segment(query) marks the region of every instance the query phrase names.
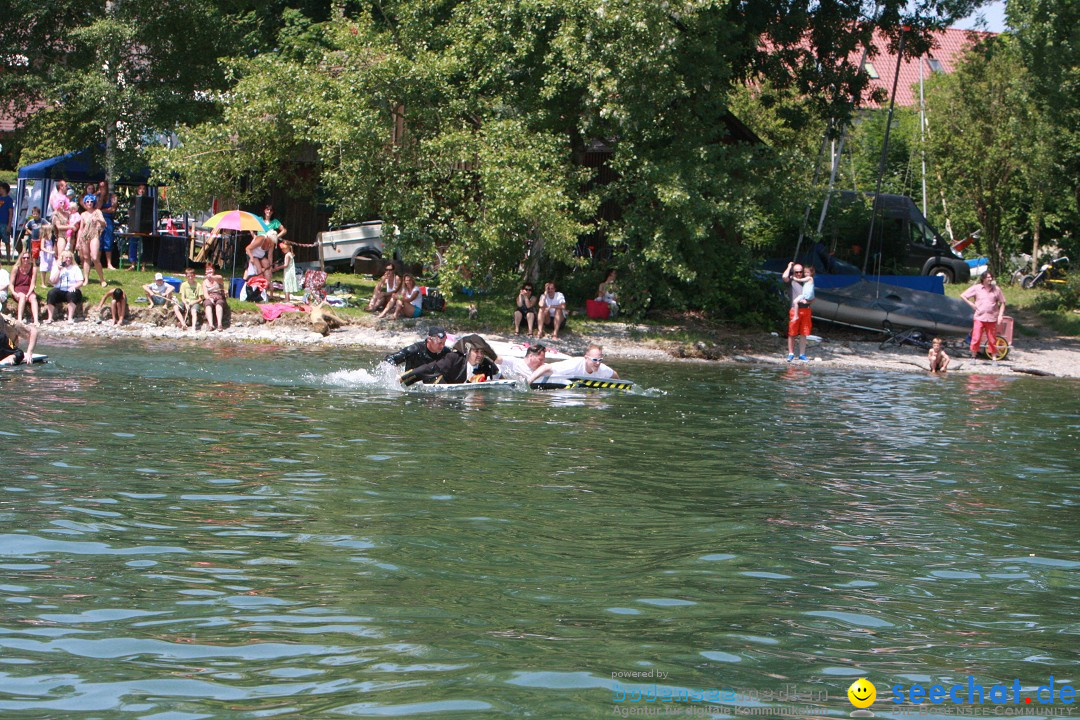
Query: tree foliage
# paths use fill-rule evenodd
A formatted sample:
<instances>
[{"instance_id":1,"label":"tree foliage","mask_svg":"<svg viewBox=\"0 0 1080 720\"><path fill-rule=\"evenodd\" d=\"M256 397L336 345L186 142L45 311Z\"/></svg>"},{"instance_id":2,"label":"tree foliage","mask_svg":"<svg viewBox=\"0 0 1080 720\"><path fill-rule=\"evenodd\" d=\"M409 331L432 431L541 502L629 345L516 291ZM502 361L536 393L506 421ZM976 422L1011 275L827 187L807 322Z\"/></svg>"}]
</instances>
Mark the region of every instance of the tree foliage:
<instances>
[{"instance_id":1,"label":"tree foliage","mask_svg":"<svg viewBox=\"0 0 1080 720\"><path fill-rule=\"evenodd\" d=\"M552 257L570 271L577 263L570 252L584 233L626 250L616 258L626 285L641 285L639 309L660 298L678 306L715 302L699 289L723 283L733 267L734 247L771 244L802 208L801 186L791 175L806 173L805 154L729 142L730 109L747 80L764 81L778 94L806 98L786 105L783 121L794 127L809 127L824 109L843 116L866 81L848 57L872 32L861 4L755 1L735 7L723 2L532 0L525 2L388 0L372 4L344 4L324 22L301 28L291 22L277 35L274 54L231 63L237 82L221 101L221 118L181 130L182 148L158 153L154 163L161 174L177 178L187 200L198 206L216 193L254 200L281 177L290 160L314 152L320 173L318 190L340 221L379 217L398 228L397 247L427 261L439 255L448 274L473 285L549 269ZM951 0L907 18L904 3L889 3L880 19L886 30L905 18L922 31L977 4L969 0ZM609 151L604 179L581 159L598 148Z\"/></svg>"},{"instance_id":2,"label":"tree foliage","mask_svg":"<svg viewBox=\"0 0 1080 720\"><path fill-rule=\"evenodd\" d=\"M60 23L32 14L29 34L19 39L20 52L31 52L36 41L58 63L52 69L39 53L22 93L57 101L42 117L53 128L69 128L72 147L111 137L138 150L152 133L177 128L182 147L153 152L154 169L191 208L204 207L212 195L255 201L274 186L317 197L332 207L338 221L379 217L398 228L397 246L421 260L441 256L448 276L475 285L508 281L514 274L572 270L582 263L571 252L581 236L597 238L624 251L615 258L626 284L642 288L630 310L662 299L675 307L726 304L712 288L728 282L745 249L769 245L802 213L807 152L731 141L732 111L747 83L786 99L776 116L794 130L848 119L867 82L855 60L875 29L893 38L907 25L909 49L927 44L927 32L969 12L980 0L935 0L926 3L795 0L673 0L659 4L653 0L403 0L257 3L252 0L179 0L161 5L145 0L110 0L108 10L56 2ZM15 0L27 14L34 4Z\"/></svg>"}]
</instances>

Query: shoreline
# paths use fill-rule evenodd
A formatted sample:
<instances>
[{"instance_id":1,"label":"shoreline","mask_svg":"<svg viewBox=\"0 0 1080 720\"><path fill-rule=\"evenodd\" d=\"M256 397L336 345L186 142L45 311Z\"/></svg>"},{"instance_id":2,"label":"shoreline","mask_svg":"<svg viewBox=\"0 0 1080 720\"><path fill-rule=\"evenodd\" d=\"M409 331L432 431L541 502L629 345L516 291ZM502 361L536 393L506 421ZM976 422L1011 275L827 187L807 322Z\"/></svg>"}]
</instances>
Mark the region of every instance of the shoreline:
<instances>
[{"instance_id":1,"label":"shoreline","mask_svg":"<svg viewBox=\"0 0 1080 720\"><path fill-rule=\"evenodd\" d=\"M744 366L873 370L929 374L925 351L914 348L879 349L879 342L848 338L842 330L833 339L828 335L837 329L821 326L822 342L807 344L810 363L786 362L786 339L775 333L735 331L717 335L712 343L654 339L640 340L636 336L666 330L657 326L610 323L590 328L588 336L574 333L553 342L545 337L544 344L571 355L581 355L590 342L600 342L615 363L622 360L711 363ZM135 318L120 327L84 319L71 323L61 321L39 327L38 352L47 353L49 338L118 338L151 341L158 340L227 343L259 343L311 347L367 348L374 350L396 350L419 339L429 325L445 323L441 318L424 318L404 324L351 324L331 332L325 337L311 329L306 313L289 314L269 323L252 313L234 313L232 325L225 332L185 331L173 325L158 325ZM1080 378L1080 339L1021 337L1005 359L997 363L983 358L974 363L951 350L952 363L948 374L975 374ZM446 321L447 331L458 335L477 331L487 339L512 343L525 339L507 332L487 332L455 327Z\"/></svg>"}]
</instances>

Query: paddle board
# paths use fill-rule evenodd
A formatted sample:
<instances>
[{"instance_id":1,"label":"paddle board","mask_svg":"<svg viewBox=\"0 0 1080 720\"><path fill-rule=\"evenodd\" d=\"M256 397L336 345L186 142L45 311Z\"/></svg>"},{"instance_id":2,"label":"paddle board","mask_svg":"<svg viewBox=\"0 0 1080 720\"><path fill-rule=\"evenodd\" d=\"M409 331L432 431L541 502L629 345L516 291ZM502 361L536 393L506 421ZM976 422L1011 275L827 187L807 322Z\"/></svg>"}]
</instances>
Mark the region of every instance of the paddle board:
<instances>
[{"instance_id":1,"label":"paddle board","mask_svg":"<svg viewBox=\"0 0 1080 720\"><path fill-rule=\"evenodd\" d=\"M554 378L548 377L544 381L530 384L531 389L547 390L560 389L598 389L628 391L632 389L635 385L633 381L616 379L604 379L577 377L567 378Z\"/></svg>"},{"instance_id":2,"label":"paddle board","mask_svg":"<svg viewBox=\"0 0 1080 720\"><path fill-rule=\"evenodd\" d=\"M443 384L418 384L414 387L421 387L424 391L441 392L470 392L484 390L507 389L511 389L517 385L516 381L510 380L492 380L487 382L473 383Z\"/></svg>"}]
</instances>

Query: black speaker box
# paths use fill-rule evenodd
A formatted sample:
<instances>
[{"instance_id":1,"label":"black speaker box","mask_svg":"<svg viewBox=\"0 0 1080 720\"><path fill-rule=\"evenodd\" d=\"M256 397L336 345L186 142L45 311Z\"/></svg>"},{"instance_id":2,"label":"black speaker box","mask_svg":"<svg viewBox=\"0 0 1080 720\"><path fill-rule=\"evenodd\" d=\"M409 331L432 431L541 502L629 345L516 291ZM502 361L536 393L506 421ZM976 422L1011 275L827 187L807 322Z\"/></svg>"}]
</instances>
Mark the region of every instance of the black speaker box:
<instances>
[{"instance_id":1,"label":"black speaker box","mask_svg":"<svg viewBox=\"0 0 1080 720\"><path fill-rule=\"evenodd\" d=\"M150 234L154 232L153 221L153 199L145 196L136 196L134 200L129 223L129 232L138 233Z\"/></svg>"},{"instance_id":2,"label":"black speaker box","mask_svg":"<svg viewBox=\"0 0 1080 720\"><path fill-rule=\"evenodd\" d=\"M187 267L187 239L169 236L159 236L157 251L154 264L157 269L181 272Z\"/></svg>"}]
</instances>

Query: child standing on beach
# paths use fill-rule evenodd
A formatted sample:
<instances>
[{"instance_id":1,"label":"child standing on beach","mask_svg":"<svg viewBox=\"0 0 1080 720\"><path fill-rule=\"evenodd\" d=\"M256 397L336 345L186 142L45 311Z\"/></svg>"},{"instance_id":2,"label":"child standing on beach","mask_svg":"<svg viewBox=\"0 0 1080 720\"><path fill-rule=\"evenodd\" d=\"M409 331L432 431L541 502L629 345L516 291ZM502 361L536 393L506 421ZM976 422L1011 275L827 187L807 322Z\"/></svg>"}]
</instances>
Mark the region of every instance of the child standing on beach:
<instances>
[{"instance_id":1,"label":"child standing on beach","mask_svg":"<svg viewBox=\"0 0 1080 720\"><path fill-rule=\"evenodd\" d=\"M943 347L943 340L939 337L935 337L932 341L932 346L928 353L928 359L931 374L946 373L950 360Z\"/></svg>"},{"instance_id":2,"label":"child standing on beach","mask_svg":"<svg viewBox=\"0 0 1080 720\"><path fill-rule=\"evenodd\" d=\"M50 276L56 257L56 242L54 239L54 225L47 223L40 226L39 237L40 241L39 262L39 277L41 280L41 290L47 290L46 278Z\"/></svg>"},{"instance_id":3,"label":"child standing on beach","mask_svg":"<svg viewBox=\"0 0 1080 720\"><path fill-rule=\"evenodd\" d=\"M283 270L283 286L285 294L285 303L292 303L292 296L301 294L301 290L296 273L295 260L295 254L292 252L290 243L281 240L279 247L284 256L284 262L279 268Z\"/></svg>"}]
</instances>

